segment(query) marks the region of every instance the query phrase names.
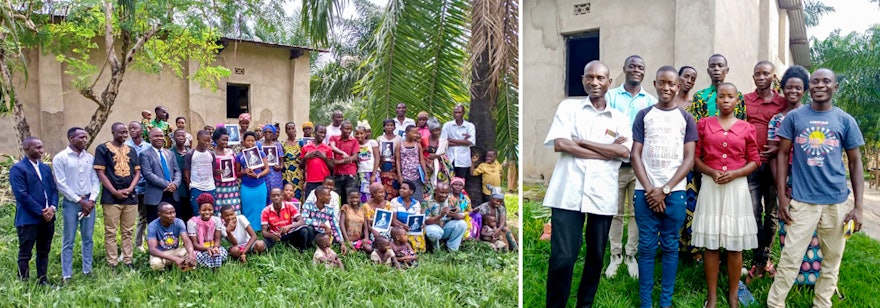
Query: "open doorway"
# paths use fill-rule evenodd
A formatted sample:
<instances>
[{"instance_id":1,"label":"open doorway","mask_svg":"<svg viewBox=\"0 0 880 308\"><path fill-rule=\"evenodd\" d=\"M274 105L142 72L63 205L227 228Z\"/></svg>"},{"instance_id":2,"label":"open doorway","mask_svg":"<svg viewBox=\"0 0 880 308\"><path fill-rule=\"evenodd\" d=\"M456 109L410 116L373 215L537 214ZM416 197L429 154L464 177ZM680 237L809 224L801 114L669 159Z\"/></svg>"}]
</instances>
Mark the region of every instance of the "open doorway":
<instances>
[{"instance_id":1,"label":"open doorway","mask_svg":"<svg viewBox=\"0 0 880 308\"><path fill-rule=\"evenodd\" d=\"M241 114L249 112L249 85L245 84L239 84L227 83L227 97L226 101L227 113L226 118L237 118Z\"/></svg>"},{"instance_id":2,"label":"open doorway","mask_svg":"<svg viewBox=\"0 0 880 308\"><path fill-rule=\"evenodd\" d=\"M583 67L592 60L599 60L599 30L594 31L584 32L565 36L566 48L566 87L565 92L567 97L576 96L588 96L582 85Z\"/></svg>"}]
</instances>

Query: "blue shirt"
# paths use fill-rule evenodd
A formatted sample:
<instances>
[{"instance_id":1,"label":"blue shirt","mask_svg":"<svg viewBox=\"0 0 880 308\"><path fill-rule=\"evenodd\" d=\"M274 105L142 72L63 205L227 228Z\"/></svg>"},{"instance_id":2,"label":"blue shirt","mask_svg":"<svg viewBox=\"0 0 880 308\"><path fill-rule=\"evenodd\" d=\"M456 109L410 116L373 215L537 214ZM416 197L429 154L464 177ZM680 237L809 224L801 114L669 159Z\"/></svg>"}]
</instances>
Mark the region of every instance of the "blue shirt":
<instances>
[{"instance_id":1,"label":"blue shirt","mask_svg":"<svg viewBox=\"0 0 880 308\"><path fill-rule=\"evenodd\" d=\"M238 154L236 158L238 162L242 167L242 169L246 169L248 165L247 159L251 158L255 160L254 162L258 164L262 164L262 158L266 157L263 152L261 144L257 144L256 146L258 150L259 158L255 156L253 158L245 155L244 151ZM245 186L252 187L257 187L265 183L265 178L262 177L258 179L244 174L241 179L241 184ZM253 171L257 174L261 173L265 166L261 168L254 168Z\"/></svg>"},{"instance_id":2,"label":"blue shirt","mask_svg":"<svg viewBox=\"0 0 880 308\"><path fill-rule=\"evenodd\" d=\"M636 115L640 110L657 103L657 99L645 91L644 87L640 87L639 93L634 97L624 89L624 84L619 87L611 89L606 93L605 97L607 105L619 111L628 117L630 126L635 121Z\"/></svg>"},{"instance_id":3,"label":"blue shirt","mask_svg":"<svg viewBox=\"0 0 880 308\"><path fill-rule=\"evenodd\" d=\"M161 218L157 218L148 225L147 240L152 239L157 240L157 250L166 251L177 249L180 245L180 236L187 233L186 226L182 220L178 218L175 218L174 222L167 227L161 224Z\"/></svg>"},{"instance_id":4,"label":"blue shirt","mask_svg":"<svg viewBox=\"0 0 880 308\"><path fill-rule=\"evenodd\" d=\"M128 139L123 143L130 146L136 149L136 153L138 158L142 152L152 147L150 143L143 139L140 146L135 145L132 139ZM145 177L141 176L138 181L138 185L137 183L135 189L136 194L140 195L144 194Z\"/></svg>"},{"instance_id":5,"label":"blue shirt","mask_svg":"<svg viewBox=\"0 0 880 308\"><path fill-rule=\"evenodd\" d=\"M813 204L837 204L845 202L850 192L846 184L846 169L842 160L844 150L856 148L864 144L864 140L857 123L853 117L837 107L827 111L818 111L811 109L809 105L790 111L776 132L778 137L787 139L792 141L792 163L791 167L792 197L797 201Z\"/></svg>"}]
</instances>

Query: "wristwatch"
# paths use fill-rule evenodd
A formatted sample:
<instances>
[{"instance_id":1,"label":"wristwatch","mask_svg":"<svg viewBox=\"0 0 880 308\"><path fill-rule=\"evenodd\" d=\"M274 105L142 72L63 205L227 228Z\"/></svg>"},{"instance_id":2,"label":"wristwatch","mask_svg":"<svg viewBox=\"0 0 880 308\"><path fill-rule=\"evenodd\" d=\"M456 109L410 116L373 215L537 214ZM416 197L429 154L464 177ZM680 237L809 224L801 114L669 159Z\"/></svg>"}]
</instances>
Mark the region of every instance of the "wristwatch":
<instances>
[{"instance_id":1,"label":"wristwatch","mask_svg":"<svg viewBox=\"0 0 880 308\"><path fill-rule=\"evenodd\" d=\"M664 185L662 188L662 192L667 195L671 192L671 188L668 185Z\"/></svg>"}]
</instances>

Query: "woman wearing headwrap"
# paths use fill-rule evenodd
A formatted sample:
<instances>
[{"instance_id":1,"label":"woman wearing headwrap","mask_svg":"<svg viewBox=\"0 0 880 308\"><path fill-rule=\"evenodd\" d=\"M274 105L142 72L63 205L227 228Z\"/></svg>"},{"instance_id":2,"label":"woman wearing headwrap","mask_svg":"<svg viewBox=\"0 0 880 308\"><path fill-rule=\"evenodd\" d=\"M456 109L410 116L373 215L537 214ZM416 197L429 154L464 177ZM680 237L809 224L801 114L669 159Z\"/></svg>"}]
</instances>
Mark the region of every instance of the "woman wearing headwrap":
<instances>
[{"instance_id":1,"label":"woman wearing headwrap","mask_svg":"<svg viewBox=\"0 0 880 308\"><path fill-rule=\"evenodd\" d=\"M278 129L272 124L266 124L263 128L263 141L259 143L259 146L263 148L268 147L275 147L275 151L274 155L267 155L267 159L283 157L283 145L277 141L278 135ZM271 192L272 188L277 188L283 190L282 172L284 171L282 164L278 164L269 168L270 170L265 179L267 186L267 192ZM267 198L267 204L270 202Z\"/></svg>"},{"instance_id":2,"label":"woman wearing headwrap","mask_svg":"<svg viewBox=\"0 0 880 308\"><path fill-rule=\"evenodd\" d=\"M283 152L284 170L282 176L284 186L285 184L292 184L294 191L294 197L298 200L303 200L303 171L300 167L302 162L300 155L302 143L297 138L297 133L296 124L293 122L289 122L285 124L285 130L287 137L283 144Z\"/></svg>"},{"instance_id":3,"label":"woman wearing headwrap","mask_svg":"<svg viewBox=\"0 0 880 308\"><path fill-rule=\"evenodd\" d=\"M314 124L311 122L306 122L302 124L303 137L298 140L299 146L302 147L309 143L309 141L314 139L313 133L314 131Z\"/></svg>"},{"instance_id":4,"label":"woman wearing headwrap","mask_svg":"<svg viewBox=\"0 0 880 308\"><path fill-rule=\"evenodd\" d=\"M459 177L455 177L450 180L450 185L451 189L448 197L449 199L449 204L457 204L462 213L471 213L472 206L470 198L464 188L465 186L465 180ZM464 239L472 238L479 238L477 231L478 231L481 226L481 216L478 212L476 217L472 214L466 214L464 218L467 225L467 229Z\"/></svg>"},{"instance_id":5,"label":"woman wearing headwrap","mask_svg":"<svg viewBox=\"0 0 880 308\"><path fill-rule=\"evenodd\" d=\"M429 120L429 115L426 111L422 111L417 114L416 122L416 126L419 132L420 138L420 143L423 149L427 147L428 139L430 136L430 129L428 124Z\"/></svg>"},{"instance_id":6,"label":"woman wearing headwrap","mask_svg":"<svg viewBox=\"0 0 880 308\"><path fill-rule=\"evenodd\" d=\"M251 115L248 113L241 113L238 118L238 123L240 128L239 133L239 138L243 140L244 133L248 132L249 127L251 120ZM230 147L236 154L241 152L244 149L240 143L235 145L230 145Z\"/></svg>"}]
</instances>

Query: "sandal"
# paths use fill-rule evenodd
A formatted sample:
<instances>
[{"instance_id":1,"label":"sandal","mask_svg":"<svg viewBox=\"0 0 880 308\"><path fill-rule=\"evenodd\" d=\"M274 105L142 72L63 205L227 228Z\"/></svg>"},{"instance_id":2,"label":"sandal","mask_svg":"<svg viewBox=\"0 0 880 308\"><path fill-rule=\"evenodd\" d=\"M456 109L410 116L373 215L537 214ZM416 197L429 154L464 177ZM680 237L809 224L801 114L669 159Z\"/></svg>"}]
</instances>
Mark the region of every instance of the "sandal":
<instances>
[{"instance_id":1,"label":"sandal","mask_svg":"<svg viewBox=\"0 0 880 308\"><path fill-rule=\"evenodd\" d=\"M763 269L758 267L754 264L749 271L745 282L746 284L750 284L755 279L763 277L764 271Z\"/></svg>"},{"instance_id":2,"label":"sandal","mask_svg":"<svg viewBox=\"0 0 880 308\"><path fill-rule=\"evenodd\" d=\"M771 278L775 277L776 272L773 262L768 260L767 264L765 265L764 270L767 274L767 276Z\"/></svg>"}]
</instances>

